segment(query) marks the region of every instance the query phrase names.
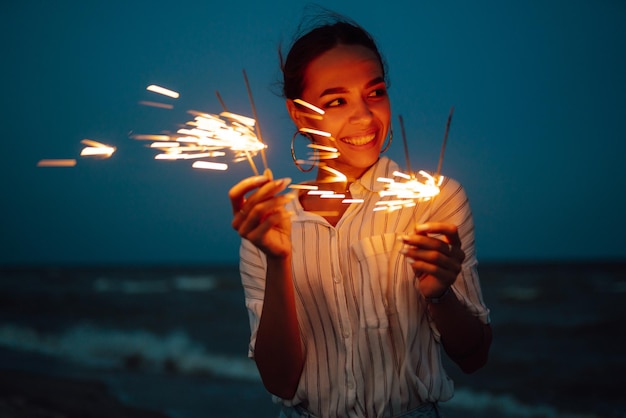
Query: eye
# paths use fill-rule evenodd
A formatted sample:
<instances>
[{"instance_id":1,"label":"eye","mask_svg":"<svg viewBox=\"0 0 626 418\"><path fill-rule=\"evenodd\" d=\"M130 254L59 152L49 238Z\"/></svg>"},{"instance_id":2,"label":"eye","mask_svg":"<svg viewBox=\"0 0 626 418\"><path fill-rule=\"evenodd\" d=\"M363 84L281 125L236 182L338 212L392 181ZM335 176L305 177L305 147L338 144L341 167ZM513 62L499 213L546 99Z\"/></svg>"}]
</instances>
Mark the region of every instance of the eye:
<instances>
[{"instance_id":1,"label":"eye","mask_svg":"<svg viewBox=\"0 0 626 418\"><path fill-rule=\"evenodd\" d=\"M368 94L368 97L375 98L381 97L385 97L387 96L387 92L386 88L382 87L374 90Z\"/></svg>"},{"instance_id":2,"label":"eye","mask_svg":"<svg viewBox=\"0 0 626 418\"><path fill-rule=\"evenodd\" d=\"M343 105L346 103L345 99L341 98L338 98L328 102L323 106L326 108L336 107L342 105Z\"/></svg>"}]
</instances>

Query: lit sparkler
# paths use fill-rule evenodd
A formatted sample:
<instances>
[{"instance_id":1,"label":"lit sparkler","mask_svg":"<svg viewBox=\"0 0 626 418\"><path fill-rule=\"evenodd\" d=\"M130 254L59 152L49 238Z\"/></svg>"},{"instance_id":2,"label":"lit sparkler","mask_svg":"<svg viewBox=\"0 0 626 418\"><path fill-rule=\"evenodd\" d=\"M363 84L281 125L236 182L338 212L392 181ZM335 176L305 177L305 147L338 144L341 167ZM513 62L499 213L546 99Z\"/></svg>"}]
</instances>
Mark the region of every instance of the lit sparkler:
<instances>
[{"instance_id":1,"label":"lit sparkler","mask_svg":"<svg viewBox=\"0 0 626 418\"><path fill-rule=\"evenodd\" d=\"M218 115L194 111L189 111L190 114L194 115L194 119L187 122L184 127L177 130L176 134L168 135L131 135L131 138L139 140L156 140L150 144L150 148L162 151L154 157L160 160L183 160L221 157L227 155L223 150L228 149L234 152L234 161L245 160L263 150L266 146L258 140L254 130L255 120L244 116L225 111ZM219 167L219 169L224 169L224 165L203 164L195 164L194 167L201 168Z\"/></svg>"},{"instance_id":2,"label":"lit sparkler","mask_svg":"<svg viewBox=\"0 0 626 418\"><path fill-rule=\"evenodd\" d=\"M399 116L406 159L408 174L395 171L393 175L402 179L398 181L388 178L378 178L377 180L386 184L385 189L379 193L382 199L376 204L375 210L386 210L390 212L406 207L414 206L421 201L432 201L439 193L444 177L440 174L452 116L454 108L452 106L447 122L436 174L432 175L423 170L417 171L421 179L411 172L411 168L406 137L403 120L401 116Z\"/></svg>"},{"instance_id":3,"label":"lit sparkler","mask_svg":"<svg viewBox=\"0 0 626 418\"><path fill-rule=\"evenodd\" d=\"M398 177L403 180L396 181L395 179L379 177L377 181L385 183L385 190L378 192L382 199L376 203L376 208L373 210L386 210L390 212L406 207L411 207L416 205L420 201L426 201L431 199L439 193L439 188L443 180L442 175L437 178L421 169L418 173L423 180L419 179L414 175L409 175L397 171L393 173L394 177Z\"/></svg>"},{"instance_id":4,"label":"lit sparkler","mask_svg":"<svg viewBox=\"0 0 626 418\"><path fill-rule=\"evenodd\" d=\"M258 171L252 158L261 152L265 168L265 174L271 177L271 172L267 166L264 151L266 147L263 143L260 136L260 130L256 121L256 111L247 77L244 70L244 76L254 116L253 118L229 112L218 92L216 94L224 110L219 115L191 110L187 112L195 118L186 122L183 127L177 130L175 134L164 135L136 134L131 135L132 139L154 141L148 146L161 152L153 158L160 160L198 160L208 158L222 157L226 155L225 150L234 151L234 162L245 160L249 161L254 173L258 175ZM205 169L226 170L229 165L210 161L195 161L191 167ZM147 90L174 98L180 97L177 92L154 85L150 85Z\"/></svg>"}]
</instances>

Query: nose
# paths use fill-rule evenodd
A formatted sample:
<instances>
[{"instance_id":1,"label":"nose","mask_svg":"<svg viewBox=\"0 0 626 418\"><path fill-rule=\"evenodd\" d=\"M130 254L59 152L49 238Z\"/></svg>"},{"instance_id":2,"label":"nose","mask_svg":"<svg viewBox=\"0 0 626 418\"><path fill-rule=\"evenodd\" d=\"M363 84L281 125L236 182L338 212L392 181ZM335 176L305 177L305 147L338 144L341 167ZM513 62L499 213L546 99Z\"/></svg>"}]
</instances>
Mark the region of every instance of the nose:
<instances>
[{"instance_id":1,"label":"nose","mask_svg":"<svg viewBox=\"0 0 626 418\"><path fill-rule=\"evenodd\" d=\"M354 103L354 108L349 120L354 124L359 124L368 123L373 119L373 114L366 100L362 99L352 103Z\"/></svg>"}]
</instances>

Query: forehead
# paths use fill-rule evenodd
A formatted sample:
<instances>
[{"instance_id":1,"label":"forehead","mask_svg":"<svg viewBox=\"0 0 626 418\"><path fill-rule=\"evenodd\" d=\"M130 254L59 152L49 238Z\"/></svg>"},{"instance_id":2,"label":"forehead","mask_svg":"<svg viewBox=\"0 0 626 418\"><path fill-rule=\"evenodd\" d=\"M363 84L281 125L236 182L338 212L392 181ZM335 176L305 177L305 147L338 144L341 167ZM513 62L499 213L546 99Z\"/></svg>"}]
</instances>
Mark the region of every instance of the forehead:
<instances>
[{"instance_id":1,"label":"forehead","mask_svg":"<svg viewBox=\"0 0 626 418\"><path fill-rule=\"evenodd\" d=\"M326 89L343 87L348 88L361 86L376 78L383 77L383 71L379 60L375 53L368 48L360 45L338 45L319 56L309 64L305 72L304 92L310 94L320 93Z\"/></svg>"}]
</instances>

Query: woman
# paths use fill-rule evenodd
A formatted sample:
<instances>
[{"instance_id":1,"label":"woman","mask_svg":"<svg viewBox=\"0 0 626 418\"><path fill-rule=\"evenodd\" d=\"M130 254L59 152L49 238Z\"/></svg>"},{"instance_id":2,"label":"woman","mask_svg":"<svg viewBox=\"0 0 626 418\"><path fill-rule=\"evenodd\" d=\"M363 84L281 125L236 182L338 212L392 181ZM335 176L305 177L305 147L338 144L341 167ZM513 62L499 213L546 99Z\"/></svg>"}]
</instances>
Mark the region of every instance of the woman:
<instances>
[{"instance_id":1,"label":"woman","mask_svg":"<svg viewBox=\"0 0 626 418\"><path fill-rule=\"evenodd\" d=\"M380 154L386 141L391 141L391 114L384 62L371 36L355 24L341 19L315 28L295 41L282 65L287 109L297 128L308 128L331 133L331 138L317 134L310 136L315 144L337 148L338 157L319 164L314 184L324 190L339 192L363 202L349 205L338 199L324 199L301 191L282 194L291 181L260 176L244 179L229 191L234 214L232 225L242 238L240 267L252 332L248 354L255 360L264 385L282 407L281 416L290 417L431 417L439 416L437 402L452 398L453 385L442 367L440 346L468 374L485 365L491 340L488 310L483 303L476 268L472 217L464 189L454 180L446 179L436 200L395 211L373 211L384 185L375 179L390 176L399 166ZM299 101L321 108L325 113L321 117ZM337 171L346 177L337 181Z\"/></svg>"}]
</instances>

